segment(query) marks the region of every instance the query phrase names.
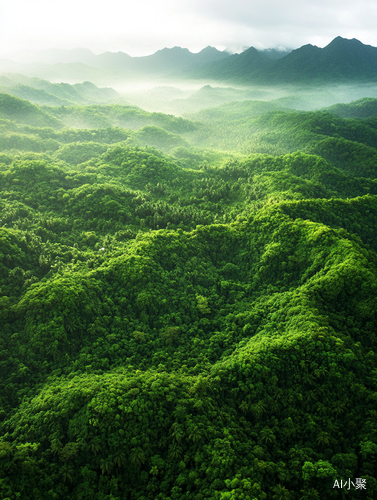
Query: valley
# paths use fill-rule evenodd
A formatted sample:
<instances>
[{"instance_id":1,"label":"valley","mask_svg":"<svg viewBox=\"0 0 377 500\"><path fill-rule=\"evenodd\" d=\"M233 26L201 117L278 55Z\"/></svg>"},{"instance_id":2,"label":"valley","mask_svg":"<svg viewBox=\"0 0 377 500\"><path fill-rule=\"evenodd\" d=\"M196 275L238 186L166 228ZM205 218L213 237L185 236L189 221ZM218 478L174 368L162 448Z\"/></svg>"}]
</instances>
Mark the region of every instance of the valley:
<instances>
[{"instance_id":1,"label":"valley","mask_svg":"<svg viewBox=\"0 0 377 500\"><path fill-rule=\"evenodd\" d=\"M377 493L376 357L377 353L377 89L372 71L354 78L344 72L335 82L334 73L311 84L309 69L296 85L282 77L284 60L294 61L303 50L316 53L326 75L329 53L347 49L358 56L361 42L338 38L324 49L305 47L279 55L249 49L235 56L207 48L195 55L177 50L181 73L191 71L181 88L166 73L177 66L168 49L147 60L119 54L101 56L80 51L82 60L69 60L65 51L56 65L93 64L111 80L109 61L150 75L164 69L165 81L145 89L121 90L130 81L121 76L102 88L101 79L60 83L47 79L53 69L46 53L43 74L7 72L0 76L0 493L1 499L154 500L246 500L343 498L343 491L333 487L335 480L357 477L366 481L367 490L347 490L348 497L373 500ZM236 76L235 65L252 54L264 63L263 70L254 67L255 82L232 81L209 74L222 68ZM266 79L275 66L278 84ZM366 46L365 53L374 58L377 48Z\"/></svg>"}]
</instances>

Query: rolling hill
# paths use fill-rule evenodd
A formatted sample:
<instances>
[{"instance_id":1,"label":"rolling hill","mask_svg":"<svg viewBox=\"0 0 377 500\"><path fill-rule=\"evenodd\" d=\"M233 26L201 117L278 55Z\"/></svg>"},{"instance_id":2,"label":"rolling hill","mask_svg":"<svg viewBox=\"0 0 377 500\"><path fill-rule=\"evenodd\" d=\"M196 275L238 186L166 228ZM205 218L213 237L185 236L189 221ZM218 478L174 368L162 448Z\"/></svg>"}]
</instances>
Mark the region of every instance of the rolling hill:
<instances>
[{"instance_id":1,"label":"rolling hill","mask_svg":"<svg viewBox=\"0 0 377 500\"><path fill-rule=\"evenodd\" d=\"M377 492L377 368L377 129L375 101L369 100L307 113L284 108L281 103L250 101L230 103L194 114L195 121L129 106L103 105L60 107L42 107L4 93L0 97L0 498L30 500L224 500L343 499L345 491L334 482L358 478L367 489L346 491L350 498L375 500ZM356 112L367 116L349 118L337 115ZM227 139L228 152L219 151ZM87 128L77 128L81 119Z\"/></svg>"}]
</instances>

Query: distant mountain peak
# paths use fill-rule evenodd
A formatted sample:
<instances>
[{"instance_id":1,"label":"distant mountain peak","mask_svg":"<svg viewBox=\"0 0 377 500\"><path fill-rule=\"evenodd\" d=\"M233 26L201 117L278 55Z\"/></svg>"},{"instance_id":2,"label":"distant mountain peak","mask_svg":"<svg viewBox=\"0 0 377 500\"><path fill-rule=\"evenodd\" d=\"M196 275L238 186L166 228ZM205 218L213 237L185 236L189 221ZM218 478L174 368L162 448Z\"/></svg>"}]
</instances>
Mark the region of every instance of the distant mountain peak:
<instances>
[{"instance_id":1,"label":"distant mountain peak","mask_svg":"<svg viewBox=\"0 0 377 500\"><path fill-rule=\"evenodd\" d=\"M362 42L355 38L350 39L344 38L340 36L336 36L325 48L333 46L349 46L353 45L361 46L365 45Z\"/></svg>"},{"instance_id":2,"label":"distant mountain peak","mask_svg":"<svg viewBox=\"0 0 377 500\"><path fill-rule=\"evenodd\" d=\"M377 81L377 48L363 43L355 38L349 39L337 35L324 49L310 43L293 50L281 48L260 50L252 46L240 52L232 54L227 51L220 51L215 47L208 45L196 53L179 46L165 47L148 56L133 57L123 52L106 52L96 55L86 48L66 49L51 49L38 54L39 58L33 68L34 75L43 70L43 75L52 74L55 80L57 74L72 75L71 80L96 80L111 72L117 78L123 75L135 79L150 75L166 78L176 77L205 78L209 80L272 83L286 83L305 82L316 83L340 81ZM5 61L2 66L13 72L21 72L19 65L14 62L12 67ZM29 63L34 61L30 51ZM205 87L206 91L210 92L210 87Z\"/></svg>"},{"instance_id":3,"label":"distant mountain peak","mask_svg":"<svg viewBox=\"0 0 377 500\"><path fill-rule=\"evenodd\" d=\"M340 36L336 36L330 43L337 41L338 42L340 41L345 42L349 42L356 41L358 43L363 43L358 40L359 39L354 38L350 39Z\"/></svg>"},{"instance_id":4,"label":"distant mountain peak","mask_svg":"<svg viewBox=\"0 0 377 500\"><path fill-rule=\"evenodd\" d=\"M180 47L181 46L175 46L171 48L166 47L157 51L153 55L160 53L166 53L179 52L183 52L187 53L190 52L189 49Z\"/></svg>"},{"instance_id":5,"label":"distant mountain peak","mask_svg":"<svg viewBox=\"0 0 377 500\"><path fill-rule=\"evenodd\" d=\"M292 52L294 52L306 49L307 50L315 49L321 50L318 46L314 45L309 43L310 44L306 44L298 48L293 50Z\"/></svg>"},{"instance_id":6,"label":"distant mountain peak","mask_svg":"<svg viewBox=\"0 0 377 500\"><path fill-rule=\"evenodd\" d=\"M257 78L259 82L308 82L315 83L355 81L377 81L377 48L364 44L355 38L349 39L338 36L323 48L308 44L294 50L271 66L261 71Z\"/></svg>"},{"instance_id":7,"label":"distant mountain peak","mask_svg":"<svg viewBox=\"0 0 377 500\"><path fill-rule=\"evenodd\" d=\"M254 47L252 46L248 48L243 51L242 54L249 53L256 53L260 52Z\"/></svg>"},{"instance_id":8,"label":"distant mountain peak","mask_svg":"<svg viewBox=\"0 0 377 500\"><path fill-rule=\"evenodd\" d=\"M222 52L212 46L209 45L207 46L198 52L199 54L210 53L220 53Z\"/></svg>"}]
</instances>

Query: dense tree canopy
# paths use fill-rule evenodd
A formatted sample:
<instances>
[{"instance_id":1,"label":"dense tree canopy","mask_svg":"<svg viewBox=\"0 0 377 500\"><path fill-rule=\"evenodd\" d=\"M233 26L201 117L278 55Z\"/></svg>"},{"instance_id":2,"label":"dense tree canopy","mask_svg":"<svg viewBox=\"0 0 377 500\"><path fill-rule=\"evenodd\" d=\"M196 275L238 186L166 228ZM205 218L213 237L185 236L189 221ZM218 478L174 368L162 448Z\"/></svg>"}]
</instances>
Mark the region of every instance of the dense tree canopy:
<instances>
[{"instance_id":1,"label":"dense tree canopy","mask_svg":"<svg viewBox=\"0 0 377 500\"><path fill-rule=\"evenodd\" d=\"M310 112L265 109L261 103L252 118L238 105L229 106L234 118L228 120L225 107L215 110L211 119L202 111L201 123L124 106L82 106L45 109L10 96L2 98L0 172L0 499L78 499L243 500L344 498L345 490L351 498L377 498L377 367L377 235L377 131L372 117L342 118L328 111ZM365 479L367 490L334 488L335 483ZM206 144L219 150L201 148Z\"/></svg>"}]
</instances>

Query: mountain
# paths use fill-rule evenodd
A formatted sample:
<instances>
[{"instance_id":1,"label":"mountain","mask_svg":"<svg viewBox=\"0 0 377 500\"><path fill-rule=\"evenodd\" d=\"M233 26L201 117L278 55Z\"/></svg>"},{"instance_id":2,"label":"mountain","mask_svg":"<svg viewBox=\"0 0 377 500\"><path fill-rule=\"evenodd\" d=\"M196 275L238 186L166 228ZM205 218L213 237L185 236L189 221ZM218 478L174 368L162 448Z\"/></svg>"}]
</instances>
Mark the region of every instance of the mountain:
<instances>
[{"instance_id":1,"label":"mountain","mask_svg":"<svg viewBox=\"0 0 377 500\"><path fill-rule=\"evenodd\" d=\"M132 57L123 52L106 52L96 55L87 49L75 49L69 50L53 49L37 52L27 52L18 56L24 63L26 58L32 71L38 69L53 76L63 68L72 73L82 74L82 70L98 77L97 70L108 71L131 77L148 74L161 76L182 74L182 72L199 68L213 62L227 58L230 54L226 52L222 52L213 47L208 46L197 53L192 53L187 48L176 47L170 48L164 48L148 56ZM4 64L8 72L8 67L15 68L20 71L21 63L14 63L10 67L11 61L5 61ZM26 73L31 74L30 70Z\"/></svg>"},{"instance_id":2,"label":"mountain","mask_svg":"<svg viewBox=\"0 0 377 500\"><path fill-rule=\"evenodd\" d=\"M307 44L293 51L285 57L277 61L267 69L267 68L256 77L259 78L267 77L271 79L278 79L283 77L287 73L290 77L294 73L300 73L300 78L303 72L309 74L313 66L313 62L317 61L321 49L310 44ZM316 70L316 64L314 64L314 73Z\"/></svg>"},{"instance_id":3,"label":"mountain","mask_svg":"<svg viewBox=\"0 0 377 500\"><path fill-rule=\"evenodd\" d=\"M207 47L198 53L192 53L186 48L176 47L170 48L166 48L159 50L152 55L137 57L132 57L122 52L114 53L108 52L98 55L91 65L103 69L107 69L120 72L127 72L133 75L144 74L150 74L162 76L169 75L175 75L187 70L201 67L209 63L223 59L230 55L226 52L221 52L213 47Z\"/></svg>"},{"instance_id":4,"label":"mountain","mask_svg":"<svg viewBox=\"0 0 377 500\"><path fill-rule=\"evenodd\" d=\"M43 110L39 107L27 101L8 94L0 93L0 119L4 120L12 120L17 123L25 124L40 127L50 127L61 128L63 125L58 118L56 118L49 113Z\"/></svg>"},{"instance_id":5,"label":"mountain","mask_svg":"<svg viewBox=\"0 0 377 500\"><path fill-rule=\"evenodd\" d=\"M192 73L192 76L198 78L209 78L215 80L246 80L257 71L274 63L269 56L263 52L259 51L253 47L251 47L240 54L232 55L223 60L213 62L195 72Z\"/></svg>"},{"instance_id":6,"label":"mountain","mask_svg":"<svg viewBox=\"0 0 377 500\"><path fill-rule=\"evenodd\" d=\"M20 98L25 99L37 104L51 106L62 106L71 105L72 101L67 100L39 89L25 85L20 84L16 84L12 86L0 86L0 92L12 95Z\"/></svg>"},{"instance_id":7,"label":"mountain","mask_svg":"<svg viewBox=\"0 0 377 500\"><path fill-rule=\"evenodd\" d=\"M212 62L221 60L226 58L230 56L230 53L226 51L227 50L221 52L215 48L211 46L207 46L207 47L203 49L199 52L195 54L194 54L197 61L200 63L206 64Z\"/></svg>"},{"instance_id":8,"label":"mountain","mask_svg":"<svg viewBox=\"0 0 377 500\"><path fill-rule=\"evenodd\" d=\"M104 70L124 72L124 71L129 72L132 65L132 57L125 53L120 51L115 53L110 52L106 52L95 56L91 63L92 66Z\"/></svg>"},{"instance_id":9,"label":"mountain","mask_svg":"<svg viewBox=\"0 0 377 500\"><path fill-rule=\"evenodd\" d=\"M227 102L238 101L242 101L259 98L266 98L270 93L255 89L237 89L230 87L213 87L210 85L206 85L198 90L193 92L190 96L183 99L179 98L167 103L166 109L170 112L181 114L182 113L192 113L207 108L213 109L213 107Z\"/></svg>"},{"instance_id":10,"label":"mountain","mask_svg":"<svg viewBox=\"0 0 377 500\"><path fill-rule=\"evenodd\" d=\"M312 45L305 45L293 51L269 67L262 70L259 74L255 76L254 81L261 83L286 83L309 82L318 83L327 82L364 81L375 80L377 76L377 48L367 45L355 39L349 40L338 36L332 42L322 49Z\"/></svg>"},{"instance_id":11,"label":"mountain","mask_svg":"<svg viewBox=\"0 0 377 500\"><path fill-rule=\"evenodd\" d=\"M348 103L343 103L335 104L327 108L326 111L327 111L343 118L366 118L373 117L377 115L377 99L373 98L364 98Z\"/></svg>"},{"instance_id":12,"label":"mountain","mask_svg":"<svg viewBox=\"0 0 377 500\"><path fill-rule=\"evenodd\" d=\"M78 104L90 104L99 103L118 102L121 98L119 94L112 88L99 88L92 83L88 81L71 85L67 83L54 83L38 78L32 78L19 74L9 74L0 76L0 91L28 100L34 103L52 106L56 106Z\"/></svg>"},{"instance_id":13,"label":"mountain","mask_svg":"<svg viewBox=\"0 0 377 500\"><path fill-rule=\"evenodd\" d=\"M233 55L221 61L214 62L196 72L195 77L204 79L223 80L242 83L265 84L282 84L313 83L318 84L330 82L344 82L373 81L377 79L377 48L367 45L355 39L349 40L338 36L329 44L323 48L308 44L288 53L282 53L276 50L259 51L252 47L239 54Z\"/></svg>"},{"instance_id":14,"label":"mountain","mask_svg":"<svg viewBox=\"0 0 377 500\"><path fill-rule=\"evenodd\" d=\"M342 76L350 78L357 76L362 78L362 79L377 75L377 48L369 45L365 45L357 39L348 40L341 37L337 37L326 47L321 51L319 61L333 76Z\"/></svg>"},{"instance_id":15,"label":"mountain","mask_svg":"<svg viewBox=\"0 0 377 500\"><path fill-rule=\"evenodd\" d=\"M274 49L258 50L252 46L239 54L231 54L209 46L197 53L192 53L186 48L179 47L165 48L147 56L133 57L123 52L107 52L97 55L86 49L76 49L68 51L54 49L37 53L30 53L29 64L0 59L0 72L19 72L32 76L36 76L56 81L81 82L88 80L100 85L113 81L123 82L125 78L136 81L147 77L163 79L179 78L202 79L255 85L306 84L373 82L377 80L377 48L367 45L355 39L348 40L339 36L324 48L308 44L291 51Z\"/></svg>"},{"instance_id":16,"label":"mountain","mask_svg":"<svg viewBox=\"0 0 377 500\"><path fill-rule=\"evenodd\" d=\"M291 49L281 49L270 48L266 49L263 49L261 52L268 56L269 58L273 60L277 60L282 58L289 54L291 51Z\"/></svg>"}]
</instances>

